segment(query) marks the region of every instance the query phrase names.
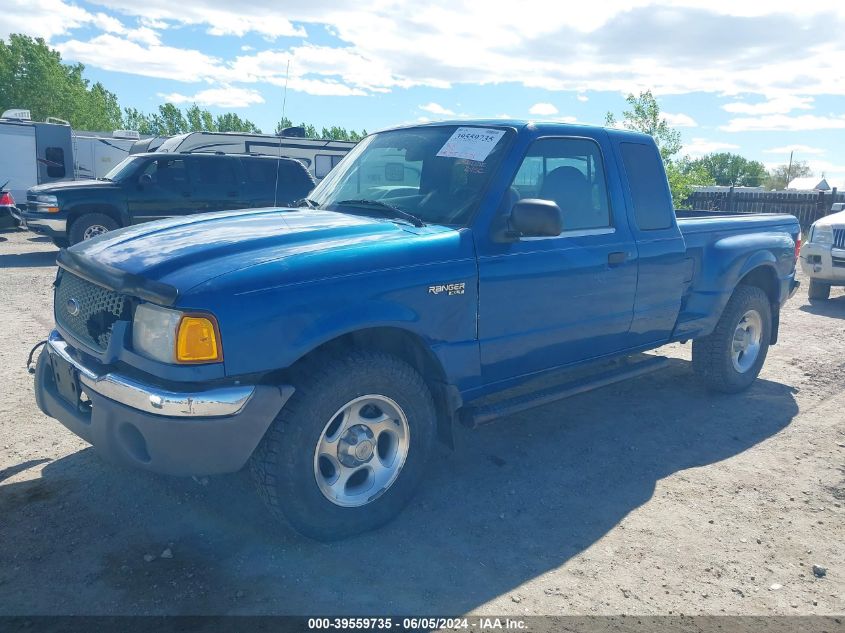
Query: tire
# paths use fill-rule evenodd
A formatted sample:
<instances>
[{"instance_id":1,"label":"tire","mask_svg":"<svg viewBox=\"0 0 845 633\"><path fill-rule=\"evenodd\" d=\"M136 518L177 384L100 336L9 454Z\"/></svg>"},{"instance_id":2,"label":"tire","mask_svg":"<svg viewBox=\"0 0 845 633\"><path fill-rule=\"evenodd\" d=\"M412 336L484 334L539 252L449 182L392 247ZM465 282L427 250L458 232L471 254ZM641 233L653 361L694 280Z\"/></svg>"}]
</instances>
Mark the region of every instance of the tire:
<instances>
[{"instance_id":1,"label":"tire","mask_svg":"<svg viewBox=\"0 0 845 633\"><path fill-rule=\"evenodd\" d=\"M692 348L693 368L711 390L727 393L736 393L748 388L758 376L768 352L772 326L772 308L766 293L758 287L740 285L736 289L727 304L714 330L710 335L694 340ZM749 333L746 340L736 342L734 337L740 334L740 328ZM757 340L756 349L750 342L752 338ZM737 348L744 345L747 349L738 352Z\"/></svg>"},{"instance_id":2,"label":"tire","mask_svg":"<svg viewBox=\"0 0 845 633\"><path fill-rule=\"evenodd\" d=\"M299 532L316 540L331 541L377 528L394 518L410 500L422 478L435 439L436 415L431 394L421 375L402 360L390 355L362 350L338 356L324 355L307 363L292 381L296 391L281 411L251 458L250 471L260 494L273 513L286 519ZM381 456L383 438L386 447L396 440L394 456L389 460L395 473L387 484L379 484L377 477L386 477ZM349 437L353 431L360 432L363 425L355 422L383 419L388 427L372 436ZM372 454L367 462L359 465L357 456L344 451L351 447L367 449L364 440L368 440ZM345 487L330 488L330 482L336 475L338 483L349 471L354 471ZM366 492L352 494L360 488ZM348 423L343 411L349 412Z\"/></svg>"},{"instance_id":3,"label":"tire","mask_svg":"<svg viewBox=\"0 0 845 633\"><path fill-rule=\"evenodd\" d=\"M68 238L54 238L56 237L50 239L54 245L59 248L67 248L70 244Z\"/></svg>"},{"instance_id":4,"label":"tire","mask_svg":"<svg viewBox=\"0 0 845 633\"><path fill-rule=\"evenodd\" d=\"M68 236L70 244L74 245L101 234L117 229L119 226L117 222L109 216L101 213L89 213L81 216L72 223Z\"/></svg>"},{"instance_id":5,"label":"tire","mask_svg":"<svg viewBox=\"0 0 845 633\"><path fill-rule=\"evenodd\" d=\"M811 279L809 284L808 293L808 298L811 300L825 300L829 299L831 287L830 285L814 279Z\"/></svg>"}]
</instances>

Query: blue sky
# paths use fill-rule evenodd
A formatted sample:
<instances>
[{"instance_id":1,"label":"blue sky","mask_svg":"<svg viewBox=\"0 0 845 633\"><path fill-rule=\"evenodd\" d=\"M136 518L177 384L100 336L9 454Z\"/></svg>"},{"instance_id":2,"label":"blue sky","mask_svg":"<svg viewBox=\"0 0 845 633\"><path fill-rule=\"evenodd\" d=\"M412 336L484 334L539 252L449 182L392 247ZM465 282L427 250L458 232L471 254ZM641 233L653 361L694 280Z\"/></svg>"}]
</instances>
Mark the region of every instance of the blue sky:
<instances>
[{"instance_id":1,"label":"blue sky","mask_svg":"<svg viewBox=\"0 0 845 633\"><path fill-rule=\"evenodd\" d=\"M252 0L245 4L222 0L121 0L77 2L66 0L0 0L0 38L17 31L44 38L68 60L84 62L88 79L100 81L117 94L122 105L151 111L166 100L185 107L195 102L214 111L235 111L269 131L280 117L286 69L290 61L286 113L293 121L374 130L401 123L460 117L508 117L602 123L607 111L622 112L625 94L652 88L669 120L683 135L686 153L693 156L712 151L732 151L771 165L787 162L790 150L833 184L845 189L845 7L842 2L767 2L610 0L574 5L536 0L503 3L496 0L363 1L329 0Z\"/></svg>"}]
</instances>

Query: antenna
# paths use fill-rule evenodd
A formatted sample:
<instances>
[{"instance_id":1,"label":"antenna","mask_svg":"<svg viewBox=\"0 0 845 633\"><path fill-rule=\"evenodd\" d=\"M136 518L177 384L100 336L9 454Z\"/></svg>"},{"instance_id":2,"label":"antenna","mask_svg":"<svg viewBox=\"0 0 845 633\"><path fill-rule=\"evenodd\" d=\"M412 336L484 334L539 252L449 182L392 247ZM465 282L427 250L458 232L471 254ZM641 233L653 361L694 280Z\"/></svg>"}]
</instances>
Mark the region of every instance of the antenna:
<instances>
[{"instance_id":1,"label":"antenna","mask_svg":"<svg viewBox=\"0 0 845 633\"><path fill-rule=\"evenodd\" d=\"M281 128L278 133L279 143L276 170L274 193L274 207L277 206L278 187L282 148L282 139ZM285 81L283 93L282 118L280 124L284 122L285 117L287 89L290 69L290 58L287 61Z\"/></svg>"}]
</instances>

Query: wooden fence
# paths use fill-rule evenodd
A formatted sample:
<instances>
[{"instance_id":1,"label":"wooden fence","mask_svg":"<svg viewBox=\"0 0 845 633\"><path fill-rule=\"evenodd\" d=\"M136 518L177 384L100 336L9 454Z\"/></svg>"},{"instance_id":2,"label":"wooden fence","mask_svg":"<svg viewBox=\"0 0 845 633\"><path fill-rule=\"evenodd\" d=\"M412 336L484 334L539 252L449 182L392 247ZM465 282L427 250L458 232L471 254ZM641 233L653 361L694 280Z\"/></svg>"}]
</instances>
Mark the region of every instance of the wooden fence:
<instances>
[{"instance_id":1,"label":"wooden fence","mask_svg":"<svg viewBox=\"0 0 845 633\"><path fill-rule=\"evenodd\" d=\"M759 191L736 190L732 187L723 191L695 191L687 198L686 203L692 210L728 213L786 213L794 215L798 218L805 232L815 220L830 213L832 204L845 202L845 192L838 192L835 188L831 192Z\"/></svg>"}]
</instances>

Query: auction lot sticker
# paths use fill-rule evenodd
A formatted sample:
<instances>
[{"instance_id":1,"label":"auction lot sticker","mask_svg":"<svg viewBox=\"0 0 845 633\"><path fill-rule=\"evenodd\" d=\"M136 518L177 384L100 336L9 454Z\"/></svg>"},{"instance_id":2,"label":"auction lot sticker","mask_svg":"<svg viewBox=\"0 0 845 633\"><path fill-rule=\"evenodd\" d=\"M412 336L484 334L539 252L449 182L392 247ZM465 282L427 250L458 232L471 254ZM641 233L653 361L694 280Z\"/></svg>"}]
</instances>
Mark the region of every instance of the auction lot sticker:
<instances>
[{"instance_id":1,"label":"auction lot sticker","mask_svg":"<svg viewBox=\"0 0 845 633\"><path fill-rule=\"evenodd\" d=\"M471 160L481 162L485 160L505 133L503 130L471 127L458 127L437 154L438 157L445 157Z\"/></svg>"}]
</instances>

